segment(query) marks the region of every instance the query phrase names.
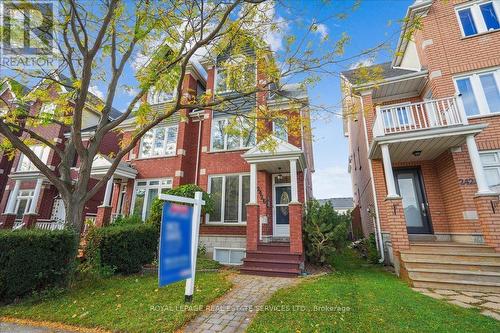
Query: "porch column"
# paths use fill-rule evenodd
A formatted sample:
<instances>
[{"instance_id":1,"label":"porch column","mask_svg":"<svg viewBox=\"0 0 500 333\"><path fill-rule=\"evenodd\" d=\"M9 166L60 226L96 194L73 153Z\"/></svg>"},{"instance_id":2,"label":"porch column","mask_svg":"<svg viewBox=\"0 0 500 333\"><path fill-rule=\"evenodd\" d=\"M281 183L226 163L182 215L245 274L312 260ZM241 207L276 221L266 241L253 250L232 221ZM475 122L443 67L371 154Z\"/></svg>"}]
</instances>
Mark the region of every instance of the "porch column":
<instances>
[{"instance_id":1,"label":"porch column","mask_svg":"<svg viewBox=\"0 0 500 333\"><path fill-rule=\"evenodd\" d=\"M41 190L43 182L43 179L38 179L34 190L33 198L30 205L28 212L28 214L36 214L36 208L38 203Z\"/></svg>"},{"instance_id":2,"label":"porch column","mask_svg":"<svg viewBox=\"0 0 500 333\"><path fill-rule=\"evenodd\" d=\"M250 199L249 204L257 204L257 167L255 163L251 163L250 166Z\"/></svg>"},{"instance_id":3,"label":"porch column","mask_svg":"<svg viewBox=\"0 0 500 333\"><path fill-rule=\"evenodd\" d=\"M103 202L102 206L111 206L111 195L113 188L114 177L112 176L111 176L107 183L105 193Z\"/></svg>"},{"instance_id":4,"label":"porch column","mask_svg":"<svg viewBox=\"0 0 500 333\"><path fill-rule=\"evenodd\" d=\"M16 179L14 188L10 194L9 198L5 212L5 214L14 214L16 213L15 210L16 203L20 188L21 182L20 180L17 180Z\"/></svg>"},{"instance_id":5,"label":"porch column","mask_svg":"<svg viewBox=\"0 0 500 333\"><path fill-rule=\"evenodd\" d=\"M95 223L96 227L103 227L109 224L111 219L111 209L112 211L111 202L111 196L113 188L114 177L112 175L107 183L104 197L102 205L98 207L97 212Z\"/></svg>"},{"instance_id":6,"label":"porch column","mask_svg":"<svg viewBox=\"0 0 500 333\"><path fill-rule=\"evenodd\" d=\"M472 164L473 170L478 188L478 195L489 195L496 194L490 190L488 185L486 179L480 158L479 152L473 135L471 134L466 136L466 141L470 159Z\"/></svg>"},{"instance_id":7,"label":"porch column","mask_svg":"<svg viewBox=\"0 0 500 333\"><path fill-rule=\"evenodd\" d=\"M399 195L397 193L395 183L390 155L388 144L384 144L380 145L382 153L383 162L385 178L386 178L387 194L387 198L399 198Z\"/></svg>"},{"instance_id":8,"label":"porch column","mask_svg":"<svg viewBox=\"0 0 500 333\"><path fill-rule=\"evenodd\" d=\"M291 202L295 203L299 202L298 198L298 194L297 173L297 164L296 166L297 161L296 159L292 159L291 161L290 159L290 170L291 190Z\"/></svg>"}]
</instances>

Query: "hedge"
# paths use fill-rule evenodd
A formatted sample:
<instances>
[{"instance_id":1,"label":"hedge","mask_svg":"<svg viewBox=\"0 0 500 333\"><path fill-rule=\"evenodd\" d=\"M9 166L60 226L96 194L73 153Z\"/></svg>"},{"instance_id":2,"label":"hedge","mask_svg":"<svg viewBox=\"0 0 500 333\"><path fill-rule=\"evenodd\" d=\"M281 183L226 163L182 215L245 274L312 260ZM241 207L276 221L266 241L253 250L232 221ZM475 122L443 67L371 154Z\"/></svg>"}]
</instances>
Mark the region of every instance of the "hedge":
<instances>
[{"instance_id":1,"label":"hedge","mask_svg":"<svg viewBox=\"0 0 500 333\"><path fill-rule=\"evenodd\" d=\"M96 228L91 230L88 235L87 241L87 250L86 255L91 256L98 255L100 265L113 268L117 273L128 274L139 272L144 264L148 264L152 262L156 256L158 241L158 234L156 229L153 225L141 224L126 224L124 225L113 225L103 228Z\"/></svg>"},{"instance_id":2,"label":"hedge","mask_svg":"<svg viewBox=\"0 0 500 333\"><path fill-rule=\"evenodd\" d=\"M30 293L34 291L38 291L52 287L64 286L73 271L78 241L76 234L68 230L61 230L53 231L21 229L14 231L8 230L0 231L0 301L5 302Z\"/></svg>"}]
</instances>

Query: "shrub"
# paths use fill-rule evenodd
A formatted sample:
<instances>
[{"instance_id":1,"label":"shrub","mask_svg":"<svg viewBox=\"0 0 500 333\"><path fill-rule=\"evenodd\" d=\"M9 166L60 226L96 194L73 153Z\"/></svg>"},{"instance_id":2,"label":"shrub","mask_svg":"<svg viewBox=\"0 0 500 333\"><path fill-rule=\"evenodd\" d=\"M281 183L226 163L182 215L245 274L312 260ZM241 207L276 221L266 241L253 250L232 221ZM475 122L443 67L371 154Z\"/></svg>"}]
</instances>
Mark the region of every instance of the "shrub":
<instances>
[{"instance_id":1,"label":"shrub","mask_svg":"<svg viewBox=\"0 0 500 333\"><path fill-rule=\"evenodd\" d=\"M174 195L184 197L190 198L194 198L195 192L199 191L203 193L203 200L205 201L205 205L202 208L202 214L208 214L213 212L214 207L214 203L209 193L202 190L199 186L192 184L186 184L167 191L166 194ZM146 223L155 225L159 231L161 223L162 208L164 201L157 198L153 202L148 219L147 219Z\"/></svg>"},{"instance_id":2,"label":"shrub","mask_svg":"<svg viewBox=\"0 0 500 333\"><path fill-rule=\"evenodd\" d=\"M73 271L78 241L76 234L68 230L49 231L39 230L22 229L14 231L0 231L0 300L7 301L33 292L55 287L64 287L68 281Z\"/></svg>"},{"instance_id":3,"label":"shrub","mask_svg":"<svg viewBox=\"0 0 500 333\"><path fill-rule=\"evenodd\" d=\"M371 263L377 264L379 261L380 257L378 253L377 248L375 235L376 234L372 233L368 236L370 237L365 238L358 242L354 248L359 251L362 257L366 259Z\"/></svg>"},{"instance_id":4,"label":"shrub","mask_svg":"<svg viewBox=\"0 0 500 333\"><path fill-rule=\"evenodd\" d=\"M112 225L116 226L117 225L123 225L136 224L140 224L143 222L140 216L133 214L135 215L124 216L120 215L117 217L115 219L112 223Z\"/></svg>"},{"instance_id":5,"label":"shrub","mask_svg":"<svg viewBox=\"0 0 500 333\"><path fill-rule=\"evenodd\" d=\"M333 208L329 202L324 205L320 205L318 201L313 200L308 203L306 217L304 225L304 242L306 258L311 262L317 264L324 264L335 251L340 251L347 245L348 227L350 220L350 216L343 214L338 214Z\"/></svg>"},{"instance_id":6,"label":"shrub","mask_svg":"<svg viewBox=\"0 0 500 333\"><path fill-rule=\"evenodd\" d=\"M156 255L158 243L158 234L156 229L153 225L141 224L126 224L124 225L113 225L103 228L93 228L88 232L87 241L86 254L89 260L93 261L93 265L98 265L97 269L103 269L106 273L111 269L119 273L128 274L140 272L142 265L151 263Z\"/></svg>"}]
</instances>

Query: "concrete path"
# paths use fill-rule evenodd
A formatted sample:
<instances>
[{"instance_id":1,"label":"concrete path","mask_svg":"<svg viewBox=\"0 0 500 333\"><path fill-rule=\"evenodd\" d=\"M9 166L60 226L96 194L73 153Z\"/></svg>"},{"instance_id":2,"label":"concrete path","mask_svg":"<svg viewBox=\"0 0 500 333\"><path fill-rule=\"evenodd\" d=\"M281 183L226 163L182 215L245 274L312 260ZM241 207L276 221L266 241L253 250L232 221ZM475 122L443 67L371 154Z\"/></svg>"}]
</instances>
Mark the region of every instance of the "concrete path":
<instances>
[{"instance_id":1,"label":"concrete path","mask_svg":"<svg viewBox=\"0 0 500 333\"><path fill-rule=\"evenodd\" d=\"M445 300L452 304L466 308L477 308L481 310L481 314L488 316L500 321L500 294L485 292L462 291L438 289L416 288L412 289L432 298Z\"/></svg>"},{"instance_id":2,"label":"concrete path","mask_svg":"<svg viewBox=\"0 0 500 333\"><path fill-rule=\"evenodd\" d=\"M230 333L233 332L244 332L259 309L270 297L276 290L298 283L299 279L295 278L266 277L249 275L235 274L231 278L234 285L231 291L214 303L207 307L204 312L189 323L182 331L188 333L197 332L209 333L216 332Z\"/></svg>"},{"instance_id":3,"label":"concrete path","mask_svg":"<svg viewBox=\"0 0 500 333\"><path fill-rule=\"evenodd\" d=\"M25 325L21 325L12 323L1 322L0 325L0 332L3 333L59 333L73 333L75 332L64 330L47 328L45 327L41 327Z\"/></svg>"}]
</instances>

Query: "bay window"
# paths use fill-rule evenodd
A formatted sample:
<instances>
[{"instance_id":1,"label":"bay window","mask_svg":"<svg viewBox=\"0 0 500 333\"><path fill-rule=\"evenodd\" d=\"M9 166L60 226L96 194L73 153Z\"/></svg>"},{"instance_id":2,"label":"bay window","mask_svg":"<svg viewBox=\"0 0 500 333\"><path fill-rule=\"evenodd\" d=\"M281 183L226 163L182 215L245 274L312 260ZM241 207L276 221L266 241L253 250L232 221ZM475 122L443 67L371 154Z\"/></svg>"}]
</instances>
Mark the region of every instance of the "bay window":
<instances>
[{"instance_id":1,"label":"bay window","mask_svg":"<svg viewBox=\"0 0 500 333\"><path fill-rule=\"evenodd\" d=\"M211 145L211 151L232 150L248 148L254 146L256 141L255 130L255 126L251 121L243 117L235 117L231 118L214 118L212 122Z\"/></svg>"},{"instance_id":2,"label":"bay window","mask_svg":"<svg viewBox=\"0 0 500 333\"><path fill-rule=\"evenodd\" d=\"M164 179L140 180L136 180L134 190L133 200L131 205L132 209L131 215L136 215L142 218L144 222L149 216L149 215L153 201L158 197L160 193L164 193L168 190L172 188L172 178L166 178Z\"/></svg>"},{"instance_id":3,"label":"bay window","mask_svg":"<svg viewBox=\"0 0 500 333\"><path fill-rule=\"evenodd\" d=\"M480 156L483 167L486 177L487 182L490 189L496 192L500 192L500 149L495 151L486 151L480 152Z\"/></svg>"},{"instance_id":4,"label":"bay window","mask_svg":"<svg viewBox=\"0 0 500 333\"><path fill-rule=\"evenodd\" d=\"M455 78L456 87L461 96L465 111L467 116L485 115L489 114L500 113L500 69L496 69L498 70L481 72Z\"/></svg>"},{"instance_id":5,"label":"bay window","mask_svg":"<svg viewBox=\"0 0 500 333\"><path fill-rule=\"evenodd\" d=\"M463 36L471 36L489 31L500 29L500 22L498 16L500 9L500 1L496 0L491 1L477 1L471 4L465 6L461 6L456 9L458 18Z\"/></svg>"},{"instance_id":6,"label":"bay window","mask_svg":"<svg viewBox=\"0 0 500 333\"><path fill-rule=\"evenodd\" d=\"M170 126L166 127L164 126L162 127L156 127L147 132L143 137L141 141L139 158L144 158L166 156L173 156L176 154L177 132L178 129L177 126Z\"/></svg>"},{"instance_id":7,"label":"bay window","mask_svg":"<svg viewBox=\"0 0 500 333\"><path fill-rule=\"evenodd\" d=\"M49 146L35 145L30 147L31 149L40 160L45 164L47 164L50 151L50 150ZM17 171L36 171L38 170L32 162L23 154L21 154L18 164L17 169Z\"/></svg>"},{"instance_id":8,"label":"bay window","mask_svg":"<svg viewBox=\"0 0 500 333\"><path fill-rule=\"evenodd\" d=\"M209 176L209 181L208 190L212 197L214 202L214 209L208 218L208 223L221 223L232 224L245 223L246 219L246 205L250 200L250 176L245 174L237 174L233 175L225 175Z\"/></svg>"},{"instance_id":9,"label":"bay window","mask_svg":"<svg viewBox=\"0 0 500 333\"><path fill-rule=\"evenodd\" d=\"M19 219L18 220L22 219L24 214L28 212L34 195L34 190L20 190L16 200L15 213L16 211L16 219Z\"/></svg>"}]
</instances>

